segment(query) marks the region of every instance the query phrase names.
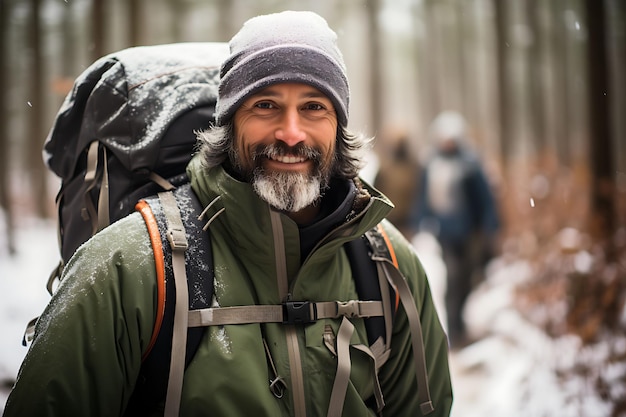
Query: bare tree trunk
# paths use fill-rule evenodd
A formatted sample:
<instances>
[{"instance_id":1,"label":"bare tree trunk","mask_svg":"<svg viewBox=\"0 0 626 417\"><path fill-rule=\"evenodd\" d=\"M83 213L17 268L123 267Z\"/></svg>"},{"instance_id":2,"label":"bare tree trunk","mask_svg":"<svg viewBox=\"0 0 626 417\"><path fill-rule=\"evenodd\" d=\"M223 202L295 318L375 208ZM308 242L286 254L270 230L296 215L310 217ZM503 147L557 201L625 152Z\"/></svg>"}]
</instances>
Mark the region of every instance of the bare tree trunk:
<instances>
[{"instance_id":1,"label":"bare tree trunk","mask_svg":"<svg viewBox=\"0 0 626 417\"><path fill-rule=\"evenodd\" d=\"M564 164L569 164L572 160L567 141L569 135L568 122L570 119L568 88L569 83L567 77L568 72L569 52L567 45L567 30L562 19L556 18L563 15L563 7L562 2L549 2L552 14L556 22L554 30L552 48L554 53L553 58L553 63L555 64L554 91L558 103L555 109L555 134L557 151L560 161Z\"/></svg>"},{"instance_id":2,"label":"bare tree trunk","mask_svg":"<svg viewBox=\"0 0 626 417\"><path fill-rule=\"evenodd\" d=\"M455 41L459 59L459 70L457 74L461 91L461 96L459 99L460 106L459 108L471 123L472 127L476 127L481 119L482 107L486 93L484 90L480 90L480 78L478 70L481 60L481 54L478 28L476 24L474 11L477 7L470 2L457 1L456 9L458 24L458 35ZM482 145L482 137L476 134L473 139L480 140Z\"/></svg>"},{"instance_id":3,"label":"bare tree trunk","mask_svg":"<svg viewBox=\"0 0 626 417\"><path fill-rule=\"evenodd\" d=\"M94 61L105 55L105 35L106 21L105 0L92 0L91 21L91 29L92 53L91 60Z\"/></svg>"},{"instance_id":4,"label":"bare tree trunk","mask_svg":"<svg viewBox=\"0 0 626 417\"><path fill-rule=\"evenodd\" d=\"M0 206L4 211L5 229L8 253L12 255L16 253L14 226L14 219L13 210L11 202L10 183L10 145L8 123L8 112L3 111L8 107L7 98L7 94L0 94L1 99L0 106L3 110L0 113ZM0 0L0 55L3 59L0 62L0 91L5 92L8 90L9 82L8 60L4 59L7 55L9 15L9 6L7 0Z\"/></svg>"},{"instance_id":5,"label":"bare tree trunk","mask_svg":"<svg viewBox=\"0 0 626 417\"><path fill-rule=\"evenodd\" d=\"M141 44L142 23L141 12L141 0L127 0L127 4L129 31L129 46L137 46Z\"/></svg>"},{"instance_id":6,"label":"bare tree trunk","mask_svg":"<svg viewBox=\"0 0 626 417\"><path fill-rule=\"evenodd\" d=\"M531 33L533 39L530 47L529 56L530 62L529 67L530 107L530 117L531 123L534 127L532 134L532 139L534 142L534 148L543 153L546 149L547 142L546 137L546 119L547 113L546 102L544 99L544 93L548 87L544 77L546 66L544 44L544 32L541 20L541 12L545 5L537 0L529 0L527 9Z\"/></svg>"},{"instance_id":7,"label":"bare tree trunk","mask_svg":"<svg viewBox=\"0 0 626 417\"><path fill-rule=\"evenodd\" d=\"M544 148L549 149L559 163L563 162L563 151L559 146L562 141L563 129L559 123L561 119L558 115L562 113L560 102L561 93L558 89L559 83L557 70L561 64L556 55L560 48L556 46L557 33L561 30L559 25L556 21L553 2L544 2L537 6L535 13L539 34L540 53L543 70L539 73L541 83L537 86L540 92L545 114L540 116L544 121L543 129L539 131L543 138Z\"/></svg>"},{"instance_id":8,"label":"bare tree trunk","mask_svg":"<svg viewBox=\"0 0 626 417\"><path fill-rule=\"evenodd\" d=\"M436 91L433 81L434 66L432 58L426 59L425 57L430 55L429 49L436 50L428 46L433 44L431 37L433 33L431 26L432 20L429 13L430 8L426 2L415 2L412 7L412 14L413 26L415 29L414 56L416 61L415 65L418 80L416 93L419 101L420 115L420 120L422 125L422 132L427 124L432 118L435 112L437 105Z\"/></svg>"},{"instance_id":9,"label":"bare tree trunk","mask_svg":"<svg viewBox=\"0 0 626 417\"><path fill-rule=\"evenodd\" d=\"M182 38L183 32L182 26L182 22L186 8L187 7L183 6L179 0L168 0L166 1L168 13L170 17L170 25L169 27L171 39L175 42L179 42Z\"/></svg>"},{"instance_id":10,"label":"bare tree trunk","mask_svg":"<svg viewBox=\"0 0 626 417\"><path fill-rule=\"evenodd\" d=\"M589 69L589 103L590 129L589 146L591 162L591 198L592 218L591 231L599 238L608 238L614 231L615 219L613 195L614 190L612 149L611 144L612 139L611 132L609 95L609 78L607 48L605 37L606 24L604 2L595 0L585 0L585 5L589 31L588 57Z\"/></svg>"},{"instance_id":11,"label":"bare tree trunk","mask_svg":"<svg viewBox=\"0 0 626 417\"><path fill-rule=\"evenodd\" d=\"M626 67L626 32L624 28L626 20L626 3L622 0L608 0L607 5L607 15L609 22L607 26L611 30L610 53L611 61L610 73L612 74L610 95L612 111L611 113L613 126L612 135L613 141L613 153L615 164L614 170L617 174L616 181L616 214L616 228L626 227L626 118L622 116L626 114L626 77L621 75Z\"/></svg>"},{"instance_id":12,"label":"bare tree trunk","mask_svg":"<svg viewBox=\"0 0 626 417\"><path fill-rule=\"evenodd\" d=\"M62 46L62 60L61 65L62 77L68 80L72 79L76 76L74 69L76 65L77 52L76 49L75 40L73 34L74 23L73 14L74 3L70 2L64 6L63 13L63 22L62 35L63 39Z\"/></svg>"},{"instance_id":13,"label":"bare tree trunk","mask_svg":"<svg viewBox=\"0 0 626 417\"><path fill-rule=\"evenodd\" d=\"M493 0L496 13L497 55L498 69L498 82L500 130L501 147L505 162L510 159L510 152L511 148L510 143L513 134L512 130L512 118L510 114L510 109L512 104L508 88L510 80L508 69L508 51L511 44L508 34L508 2L503 0Z\"/></svg>"},{"instance_id":14,"label":"bare tree trunk","mask_svg":"<svg viewBox=\"0 0 626 417\"><path fill-rule=\"evenodd\" d=\"M29 86L29 102L32 107L29 115L27 161L32 197L35 207L36 214L40 217L46 217L48 204L46 185L46 173L44 169L41 152L45 134L43 117L45 113L44 78L44 66L41 37L41 20L40 16L41 6L41 0L31 0L31 23L29 27L31 62L31 74Z\"/></svg>"},{"instance_id":15,"label":"bare tree trunk","mask_svg":"<svg viewBox=\"0 0 626 417\"><path fill-rule=\"evenodd\" d=\"M218 21L219 24L217 30L218 36L217 40L227 42L234 35L237 29L234 27L233 22L234 0L217 0L218 13L220 17Z\"/></svg>"},{"instance_id":16,"label":"bare tree trunk","mask_svg":"<svg viewBox=\"0 0 626 417\"><path fill-rule=\"evenodd\" d=\"M440 27L440 33L442 44L441 65L439 74L439 89L440 93L443 98L443 103L446 109L456 110L467 116L463 98L465 92L465 88L462 81L465 69L463 58L463 50L464 46L471 45L471 39L467 39L466 35L462 10L463 6L457 1L437 2L437 17Z\"/></svg>"},{"instance_id":17,"label":"bare tree trunk","mask_svg":"<svg viewBox=\"0 0 626 417\"><path fill-rule=\"evenodd\" d=\"M383 99L381 82L382 80L382 68L381 37L382 35L379 24L380 0L366 0L367 7L369 42L368 42L370 54L369 56L370 76L370 107L371 133L375 135L380 133L383 125Z\"/></svg>"},{"instance_id":18,"label":"bare tree trunk","mask_svg":"<svg viewBox=\"0 0 626 417\"><path fill-rule=\"evenodd\" d=\"M440 85L442 69L443 42L438 20L438 7L435 0L425 0L422 7L423 13L423 22L425 26L425 35L420 50L417 55L418 63L424 73L423 77L422 94L423 114L426 127L433 120L445 104L441 92Z\"/></svg>"}]
</instances>

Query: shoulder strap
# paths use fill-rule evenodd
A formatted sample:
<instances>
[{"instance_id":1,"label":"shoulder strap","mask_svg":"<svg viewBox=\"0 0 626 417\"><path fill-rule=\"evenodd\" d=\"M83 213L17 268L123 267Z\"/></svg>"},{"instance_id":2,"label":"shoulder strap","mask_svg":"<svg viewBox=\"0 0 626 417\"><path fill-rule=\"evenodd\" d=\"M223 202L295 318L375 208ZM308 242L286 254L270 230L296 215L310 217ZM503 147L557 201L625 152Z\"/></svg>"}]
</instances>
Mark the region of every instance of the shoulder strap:
<instances>
[{"instance_id":1,"label":"shoulder strap","mask_svg":"<svg viewBox=\"0 0 626 417\"><path fill-rule=\"evenodd\" d=\"M188 248L188 241L178 205L172 193L158 193L159 199L163 206L168 225L167 236L172 253L172 266L174 274L175 296L175 306L170 364L164 415L169 416L177 416L179 411L185 365L185 352L187 344L187 332L189 301L188 286L185 263L185 253Z\"/></svg>"},{"instance_id":2,"label":"shoulder strap","mask_svg":"<svg viewBox=\"0 0 626 417\"><path fill-rule=\"evenodd\" d=\"M400 301L408 318L411 335L412 348L418 389L418 397L422 414L428 414L434 411L429 389L428 376L425 357L423 337L420 316L410 288L406 279L401 273L393 247L387 234L380 223L377 228L370 231L369 238L374 239L371 241L373 250L372 259L377 263L380 278L384 276L397 293L396 304Z\"/></svg>"},{"instance_id":3,"label":"shoulder strap","mask_svg":"<svg viewBox=\"0 0 626 417\"><path fill-rule=\"evenodd\" d=\"M140 201L137 206L147 224L152 243L156 261L159 299L163 300L163 306L158 306L159 310L153 331L152 342L145 353L139 379L125 415L135 415L132 410L137 410L146 413L146 405L155 403L155 398L165 398L167 391L174 329L175 311L177 302L165 302L166 298L171 299L176 297L175 275L170 240L168 236L168 221L164 205L171 205L171 201L164 204L161 197L152 197ZM196 217L202 210L201 204L188 183L179 187L171 193L166 193L191 206L192 210L179 210L188 245L185 255L185 267L190 309L209 308L213 295L213 286L214 276L210 234L202 229L203 223ZM201 327L186 328L185 367L190 363L201 341L205 329ZM171 298L166 294L175 294Z\"/></svg>"}]
</instances>

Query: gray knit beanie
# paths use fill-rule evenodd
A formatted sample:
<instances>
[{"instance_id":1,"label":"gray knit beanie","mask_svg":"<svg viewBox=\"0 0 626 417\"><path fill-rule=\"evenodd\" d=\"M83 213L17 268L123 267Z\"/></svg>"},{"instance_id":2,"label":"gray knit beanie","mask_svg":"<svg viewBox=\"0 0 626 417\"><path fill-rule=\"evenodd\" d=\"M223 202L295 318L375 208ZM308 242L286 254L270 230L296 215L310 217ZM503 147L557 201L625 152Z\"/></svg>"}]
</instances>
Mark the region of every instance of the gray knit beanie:
<instances>
[{"instance_id":1,"label":"gray knit beanie","mask_svg":"<svg viewBox=\"0 0 626 417\"><path fill-rule=\"evenodd\" d=\"M220 73L221 78L216 109L216 125L221 126L228 122L245 99L249 96L270 85L283 82L300 82L313 86L321 91L332 101L336 111L338 123L347 128L349 100L349 88L344 61L336 42L337 38L335 32L331 30L323 18L312 12L285 11L280 13L259 16L248 20L229 43L231 54L222 65Z\"/></svg>"}]
</instances>

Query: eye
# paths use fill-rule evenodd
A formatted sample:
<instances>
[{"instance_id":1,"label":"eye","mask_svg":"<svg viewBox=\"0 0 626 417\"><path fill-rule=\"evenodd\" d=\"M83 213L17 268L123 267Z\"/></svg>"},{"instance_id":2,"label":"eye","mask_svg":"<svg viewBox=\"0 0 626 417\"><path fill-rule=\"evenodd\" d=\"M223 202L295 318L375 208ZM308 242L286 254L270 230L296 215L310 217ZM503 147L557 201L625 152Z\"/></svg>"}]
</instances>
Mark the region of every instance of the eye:
<instances>
[{"instance_id":1,"label":"eye","mask_svg":"<svg viewBox=\"0 0 626 417\"><path fill-rule=\"evenodd\" d=\"M260 101L254 104L255 109L256 108L261 109L273 109L277 107L271 102L267 101Z\"/></svg>"},{"instance_id":2,"label":"eye","mask_svg":"<svg viewBox=\"0 0 626 417\"><path fill-rule=\"evenodd\" d=\"M308 102L310 103L306 103L303 107L304 110L315 111L327 110L326 109L326 108L323 104L316 102Z\"/></svg>"},{"instance_id":3,"label":"eye","mask_svg":"<svg viewBox=\"0 0 626 417\"><path fill-rule=\"evenodd\" d=\"M259 100L252 103L251 108L253 113L259 116L269 116L275 113L278 107L274 101L268 100Z\"/></svg>"}]
</instances>

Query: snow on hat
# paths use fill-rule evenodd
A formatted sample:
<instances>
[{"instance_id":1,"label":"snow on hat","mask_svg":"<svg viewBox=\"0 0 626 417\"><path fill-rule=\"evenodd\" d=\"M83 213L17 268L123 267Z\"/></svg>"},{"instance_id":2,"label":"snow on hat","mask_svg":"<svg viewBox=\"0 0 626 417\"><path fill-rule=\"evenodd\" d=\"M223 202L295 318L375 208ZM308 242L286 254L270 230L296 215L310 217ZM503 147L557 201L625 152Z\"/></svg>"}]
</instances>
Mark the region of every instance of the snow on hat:
<instances>
[{"instance_id":1,"label":"snow on hat","mask_svg":"<svg viewBox=\"0 0 626 417\"><path fill-rule=\"evenodd\" d=\"M231 119L237 109L247 97L270 85L283 82L301 82L312 86L323 92L333 102L339 124L347 127L349 99L349 88L344 61L336 42L337 36L322 17L312 12L285 11L280 13L258 16L247 21L229 43L231 54L222 65L220 73L220 81L216 111L216 125L221 126Z\"/></svg>"}]
</instances>

